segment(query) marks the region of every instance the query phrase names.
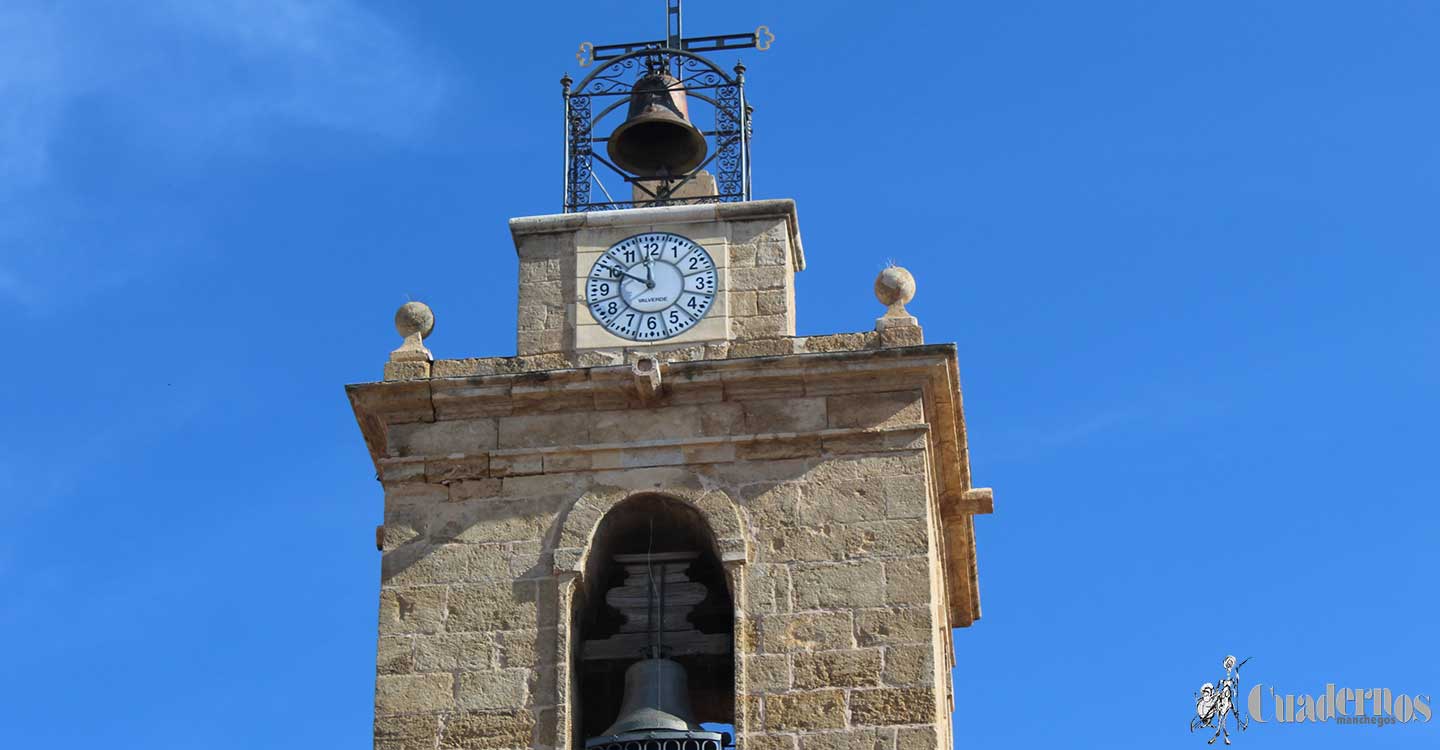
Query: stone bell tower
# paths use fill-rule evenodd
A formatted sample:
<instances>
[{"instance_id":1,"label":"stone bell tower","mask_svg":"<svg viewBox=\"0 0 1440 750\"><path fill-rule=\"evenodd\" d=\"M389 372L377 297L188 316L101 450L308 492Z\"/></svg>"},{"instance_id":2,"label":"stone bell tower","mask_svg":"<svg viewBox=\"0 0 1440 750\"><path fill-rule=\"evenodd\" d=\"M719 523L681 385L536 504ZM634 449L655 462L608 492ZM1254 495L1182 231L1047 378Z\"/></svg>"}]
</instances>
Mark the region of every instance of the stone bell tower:
<instances>
[{"instance_id":1,"label":"stone bell tower","mask_svg":"<svg viewBox=\"0 0 1440 750\"><path fill-rule=\"evenodd\" d=\"M874 286L884 312L867 331L797 337L794 277L806 264L794 202L750 199L748 105L742 67L726 73L697 52L770 45L769 31L692 39L679 34L679 0L672 0L665 41L581 48L597 69L579 84L564 80L567 168L564 213L509 221L519 262L517 356L435 359L425 345L435 319L426 305L409 302L395 316L403 340L384 366L384 380L346 387L384 492L375 718L376 749L477 748L715 750L733 745L751 750L937 750L950 747L952 635L979 617L973 516L992 508L991 491L972 488L954 344L924 344L920 325L904 310L916 287L904 268L885 269ZM633 187L624 201L591 199L604 180Z\"/></svg>"}]
</instances>

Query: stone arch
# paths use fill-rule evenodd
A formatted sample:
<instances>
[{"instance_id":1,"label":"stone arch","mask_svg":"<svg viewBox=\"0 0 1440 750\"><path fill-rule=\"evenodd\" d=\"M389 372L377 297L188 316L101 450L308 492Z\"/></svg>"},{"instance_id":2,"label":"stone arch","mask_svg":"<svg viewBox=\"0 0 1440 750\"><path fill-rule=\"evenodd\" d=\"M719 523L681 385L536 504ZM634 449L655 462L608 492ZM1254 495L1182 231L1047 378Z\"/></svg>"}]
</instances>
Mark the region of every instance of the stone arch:
<instances>
[{"instance_id":1,"label":"stone arch","mask_svg":"<svg viewBox=\"0 0 1440 750\"><path fill-rule=\"evenodd\" d=\"M554 571L557 575L572 574L584 575L596 532L606 517L615 508L626 501L643 496L658 496L681 502L696 511L708 526L719 559L728 568L749 561L750 552L739 507L731 497L723 491L685 488L667 489L663 491L637 491L625 490L588 492L580 497L567 514L560 528L554 551Z\"/></svg>"},{"instance_id":2,"label":"stone arch","mask_svg":"<svg viewBox=\"0 0 1440 750\"><path fill-rule=\"evenodd\" d=\"M693 582L705 582L712 594L692 613L694 630L674 630L672 644L680 650L666 655L683 663L690 675L691 700L698 720L740 727L742 708L737 700L741 648L736 639L743 609L743 575L747 550L740 513L734 502L724 492L700 490L683 491L626 490L590 492L580 498L561 522L555 549L555 574L565 591L569 697L560 708L566 713L574 748L611 720L616 706L607 703L618 686L627 658L615 650L616 630L622 614L604 615L606 591L623 579L633 587L635 572L618 573L621 557L648 552L652 537L657 560L677 550L695 550L700 556L688 569ZM700 639L692 642L685 633Z\"/></svg>"}]
</instances>

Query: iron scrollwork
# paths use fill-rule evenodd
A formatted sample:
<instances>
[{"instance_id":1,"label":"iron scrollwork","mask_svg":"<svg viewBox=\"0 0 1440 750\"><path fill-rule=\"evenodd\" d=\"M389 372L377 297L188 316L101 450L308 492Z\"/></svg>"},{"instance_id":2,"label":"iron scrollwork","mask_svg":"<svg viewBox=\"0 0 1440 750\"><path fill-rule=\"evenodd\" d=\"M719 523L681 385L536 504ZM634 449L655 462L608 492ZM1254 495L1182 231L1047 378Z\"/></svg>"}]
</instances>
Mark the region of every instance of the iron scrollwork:
<instances>
[{"instance_id":1,"label":"iron scrollwork","mask_svg":"<svg viewBox=\"0 0 1440 750\"><path fill-rule=\"evenodd\" d=\"M566 101L567 122L566 129L568 162L567 166L565 200L567 206L589 204L593 177L591 126L591 96L567 94Z\"/></svg>"},{"instance_id":2,"label":"iron scrollwork","mask_svg":"<svg viewBox=\"0 0 1440 750\"><path fill-rule=\"evenodd\" d=\"M751 198L749 161L750 109L744 95L744 66L737 65L732 77L705 57L683 50L647 46L606 60L572 89L568 77L562 82L565 107L565 174L564 209L566 213L663 205L745 201ZM681 82L692 103L714 109L714 130L702 131L710 145L710 157L689 173L675 176L667 186L670 191L692 180L707 167L715 173L717 195L674 199L663 188L657 197L652 181L622 172L600 155L609 133L624 118L635 79L648 70L666 70ZM599 187L603 200L592 197L592 188ZM602 177L614 180L608 187Z\"/></svg>"}]
</instances>

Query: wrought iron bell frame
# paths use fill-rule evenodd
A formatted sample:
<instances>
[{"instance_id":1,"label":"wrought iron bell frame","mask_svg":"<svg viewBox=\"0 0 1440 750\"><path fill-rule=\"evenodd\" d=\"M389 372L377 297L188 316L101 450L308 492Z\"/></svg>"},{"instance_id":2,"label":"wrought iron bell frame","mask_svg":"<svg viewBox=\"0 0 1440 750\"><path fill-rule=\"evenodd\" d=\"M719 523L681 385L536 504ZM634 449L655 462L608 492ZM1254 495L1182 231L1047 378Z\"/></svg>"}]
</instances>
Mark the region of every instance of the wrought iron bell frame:
<instances>
[{"instance_id":1,"label":"wrought iron bell frame","mask_svg":"<svg viewBox=\"0 0 1440 750\"><path fill-rule=\"evenodd\" d=\"M609 59L572 88L573 80L567 75L561 80L564 105L565 136L564 213L671 205L746 201L751 199L750 147L752 111L744 95L745 65L737 63L731 76L706 57L681 49L643 48ZM687 173L673 176L667 186L656 193L645 186L656 178L635 175L618 168L602 155L614 126L602 127L606 118L618 110L622 119L627 112L635 81L647 71L668 72L676 78L691 102L702 101L714 109L714 129L701 129L710 149L706 159ZM713 164L717 195L677 198L669 196ZM597 171L597 163L621 180L627 191L635 184L650 198L635 200L633 195L611 196ZM598 186L605 200L592 200L592 189ZM604 135L596 135L597 125Z\"/></svg>"}]
</instances>

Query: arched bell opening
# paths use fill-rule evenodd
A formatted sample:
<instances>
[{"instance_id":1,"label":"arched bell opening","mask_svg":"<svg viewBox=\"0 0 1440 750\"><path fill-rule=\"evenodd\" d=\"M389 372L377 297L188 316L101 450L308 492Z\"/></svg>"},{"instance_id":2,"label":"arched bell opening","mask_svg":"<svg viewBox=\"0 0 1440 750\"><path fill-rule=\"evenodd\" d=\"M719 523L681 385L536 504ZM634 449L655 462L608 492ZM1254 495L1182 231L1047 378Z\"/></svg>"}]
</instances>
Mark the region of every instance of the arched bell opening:
<instances>
[{"instance_id":1,"label":"arched bell opening","mask_svg":"<svg viewBox=\"0 0 1440 750\"><path fill-rule=\"evenodd\" d=\"M592 539L573 609L575 697L574 747L606 747L630 730L674 730L676 747L704 750L709 743L718 749L719 735L685 737L685 726L698 731L700 723L734 725L734 602L711 529L699 511L684 502L660 495L638 495L615 506L601 521ZM680 722L662 718L667 715L680 716Z\"/></svg>"}]
</instances>

